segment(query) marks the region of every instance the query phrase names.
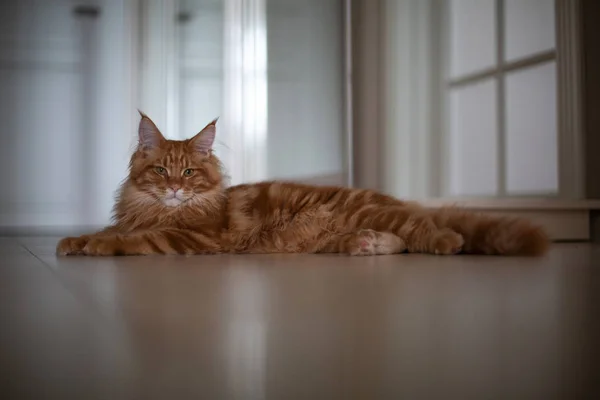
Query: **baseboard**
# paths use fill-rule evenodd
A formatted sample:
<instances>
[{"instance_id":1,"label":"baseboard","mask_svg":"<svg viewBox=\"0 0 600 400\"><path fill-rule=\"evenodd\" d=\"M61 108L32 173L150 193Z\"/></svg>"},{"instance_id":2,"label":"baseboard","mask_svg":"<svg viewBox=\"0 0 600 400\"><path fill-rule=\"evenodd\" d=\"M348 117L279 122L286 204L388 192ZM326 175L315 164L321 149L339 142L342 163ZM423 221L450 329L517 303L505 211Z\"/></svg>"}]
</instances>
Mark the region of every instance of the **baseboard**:
<instances>
[{"instance_id":1,"label":"baseboard","mask_svg":"<svg viewBox=\"0 0 600 400\"><path fill-rule=\"evenodd\" d=\"M600 210L600 200L565 200L550 198L526 198L441 198L416 200L428 207L438 207L452 205L471 209L488 210Z\"/></svg>"},{"instance_id":2,"label":"baseboard","mask_svg":"<svg viewBox=\"0 0 600 400\"><path fill-rule=\"evenodd\" d=\"M466 209L496 215L503 215L523 217L541 225L546 229L552 240L557 241L590 241L600 233L600 221L592 219L592 214L596 215L600 207L600 200L580 200L536 199L517 199L434 199L420 201L425 207L434 208L452 205Z\"/></svg>"}]
</instances>

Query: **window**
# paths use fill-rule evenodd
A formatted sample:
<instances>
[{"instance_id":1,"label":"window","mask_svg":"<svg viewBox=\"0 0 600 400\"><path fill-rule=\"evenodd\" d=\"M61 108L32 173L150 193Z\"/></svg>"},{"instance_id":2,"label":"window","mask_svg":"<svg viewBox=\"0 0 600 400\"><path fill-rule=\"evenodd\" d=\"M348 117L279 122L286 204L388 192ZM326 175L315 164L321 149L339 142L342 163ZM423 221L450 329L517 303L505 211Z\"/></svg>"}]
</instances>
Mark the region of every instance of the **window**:
<instances>
[{"instance_id":1,"label":"window","mask_svg":"<svg viewBox=\"0 0 600 400\"><path fill-rule=\"evenodd\" d=\"M555 0L450 0L445 2L446 40L445 97L447 101L445 194L452 196L521 196L556 195L559 191L559 165L557 101L557 55L555 41Z\"/></svg>"}]
</instances>

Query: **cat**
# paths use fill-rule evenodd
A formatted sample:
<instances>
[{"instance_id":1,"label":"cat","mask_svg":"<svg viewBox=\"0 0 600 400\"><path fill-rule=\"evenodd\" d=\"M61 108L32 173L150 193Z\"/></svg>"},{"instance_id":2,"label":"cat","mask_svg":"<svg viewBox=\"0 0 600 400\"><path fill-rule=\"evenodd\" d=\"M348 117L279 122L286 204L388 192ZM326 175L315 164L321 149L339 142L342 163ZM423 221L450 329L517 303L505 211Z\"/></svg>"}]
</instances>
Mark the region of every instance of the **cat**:
<instances>
[{"instance_id":1,"label":"cat","mask_svg":"<svg viewBox=\"0 0 600 400\"><path fill-rule=\"evenodd\" d=\"M549 247L549 239L543 229L524 219L478 214L455 208L427 209L414 202L405 201L371 190L307 185L293 182L273 181L226 187L221 163L213 152L217 120L212 121L193 138L181 141L167 140L149 117L140 111L137 147L131 157L128 176L119 189L114 208L113 224L98 233L61 239L56 248L57 255L115 256L120 255L249 253L341 253L349 255L379 255L409 252L448 255L461 253L495 255L542 256Z\"/></svg>"}]
</instances>

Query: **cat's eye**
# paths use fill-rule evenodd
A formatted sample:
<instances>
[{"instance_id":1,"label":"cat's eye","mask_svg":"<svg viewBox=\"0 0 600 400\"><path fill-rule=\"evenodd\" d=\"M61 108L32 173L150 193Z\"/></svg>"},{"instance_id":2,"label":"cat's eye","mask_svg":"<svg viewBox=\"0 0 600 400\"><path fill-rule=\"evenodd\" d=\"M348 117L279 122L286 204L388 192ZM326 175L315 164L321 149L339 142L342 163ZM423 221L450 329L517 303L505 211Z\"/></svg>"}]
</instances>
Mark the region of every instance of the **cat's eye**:
<instances>
[{"instance_id":1,"label":"cat's eye","mask_svg":"<svg viewBox=\"0 0 600 400\"><path fill-rule=\"evenodd\" d=\"M188 177L193 175L193 169L185 169L183 173L184 176Z\"/></svg>"},{"instance_id":2,"label":"cat's eye","mask_svg":"<svg viewBox=\"0 0 600 400\"><path fill-rule=\"evenodd\" d=\"M158 174L163 175L166 173L166 169L162 167L158 166L160 167L155 167L155 170Z\"/></svg>"}]
</instances>

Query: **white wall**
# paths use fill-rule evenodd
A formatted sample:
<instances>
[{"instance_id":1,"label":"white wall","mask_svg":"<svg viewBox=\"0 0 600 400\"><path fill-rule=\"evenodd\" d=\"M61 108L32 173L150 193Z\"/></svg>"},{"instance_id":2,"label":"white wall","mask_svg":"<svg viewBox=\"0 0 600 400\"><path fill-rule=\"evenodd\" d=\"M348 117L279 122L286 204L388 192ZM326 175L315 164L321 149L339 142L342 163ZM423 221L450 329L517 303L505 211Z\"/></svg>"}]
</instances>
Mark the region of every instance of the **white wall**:
<instances>
[{"instance_id":1,"label":"white wall","mask_svg":"<svg viewBox=\"0 0 600 400\"><path fill-rule=\"evenodd\" d=\"M406 198L426 198L436 193L436 185L439 162L434 150L440 137L437 133L439 120L439 57L436 53L437 48L434 41L437 24L431 0L385 0L382 7L383 21L383 37L380 44L383 57L382 91L384 95L380 113L383 129L381 154L382 168L382 190L397 197ZM381 84L375 81L371 84Z\"/></svg>"}]
</instances>

